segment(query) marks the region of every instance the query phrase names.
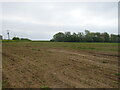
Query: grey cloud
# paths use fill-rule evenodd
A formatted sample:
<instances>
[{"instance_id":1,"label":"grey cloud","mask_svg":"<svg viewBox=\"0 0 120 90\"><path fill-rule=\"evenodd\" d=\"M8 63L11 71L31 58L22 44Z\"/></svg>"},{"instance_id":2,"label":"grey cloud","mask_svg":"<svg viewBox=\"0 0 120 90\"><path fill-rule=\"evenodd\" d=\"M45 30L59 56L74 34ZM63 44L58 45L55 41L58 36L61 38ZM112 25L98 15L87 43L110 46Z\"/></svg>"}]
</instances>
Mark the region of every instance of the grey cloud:
<instances>
[{"instance_id":1,"label":"grey cloud","mask_svg":"<svg viewBox=\"0 0 120 90\"><path fill-rule=\"evenodd\" d=\"M68 31L75 32L82 32L86 29L97 32L106 32L118 34L117 25L118 13L117 8L118 10L117 6L118 4L114 2L100 3L96 2L86 3L64 3L54 3L50 2L52 3L2 3L3 17L3 34L5 37L6 39L6 30L9 29L11 30L11 37L15 36L16 35L22 37L27 37L35 40L36 39L43 39L41 40L51 39L54 34L60 31L64 32Z\"/></svg>"}]
</instances>

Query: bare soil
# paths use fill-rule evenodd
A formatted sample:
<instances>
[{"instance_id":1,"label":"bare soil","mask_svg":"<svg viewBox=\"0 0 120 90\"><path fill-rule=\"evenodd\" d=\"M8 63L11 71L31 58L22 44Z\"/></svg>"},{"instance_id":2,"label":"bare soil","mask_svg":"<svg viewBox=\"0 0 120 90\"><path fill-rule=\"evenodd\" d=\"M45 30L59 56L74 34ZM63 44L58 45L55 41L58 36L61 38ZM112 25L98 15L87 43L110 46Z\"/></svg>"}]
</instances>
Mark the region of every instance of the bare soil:
<instances>
[{"instance_id":1,"label":"bare soil","mask_svg":"<svg viewBox=\"0 0 120 90\"><path fill-rule=\"evenodd\" d=\"M82 51L72 50L61 48L57 48L37 47L31 46L33 45L16 46L13 44L9 44L3 43L3 50L2 54L3 60L2 59L3 71L3 83L3 87L18 88L39 88L47 86L47 87L54 88L118 88L118 76L114 75L119 72L118 71L118 57L117 52L115 53L91 51Z\"/></svg>"}]
</instances>

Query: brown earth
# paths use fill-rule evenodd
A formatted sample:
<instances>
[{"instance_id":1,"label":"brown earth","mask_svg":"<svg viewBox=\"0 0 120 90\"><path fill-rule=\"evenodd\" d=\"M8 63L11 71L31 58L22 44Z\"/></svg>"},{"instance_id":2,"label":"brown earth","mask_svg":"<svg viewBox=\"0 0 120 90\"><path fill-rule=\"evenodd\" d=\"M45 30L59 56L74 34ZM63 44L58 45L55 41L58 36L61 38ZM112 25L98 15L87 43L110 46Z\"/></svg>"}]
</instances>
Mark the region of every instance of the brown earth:
<instances>
[{"instance_id":1,"label":"brown earth","mask_svg":"<svg viewBox=\"0 0 120 90\"><path fill-rule=\"evenodd\" d=\"M118 58L117 53L96 52L90 51L80 51L56 48L36 47L30 46L20 46L16 47L13 45L3 44L3 53L2 51L3 59L2 63L3 67L3 86L5 87L20 88L40 88L46 86L52 88L117 88L118 86L118 76L114 75L119 72L118 71Z\"/></svg>"}]
</instances>

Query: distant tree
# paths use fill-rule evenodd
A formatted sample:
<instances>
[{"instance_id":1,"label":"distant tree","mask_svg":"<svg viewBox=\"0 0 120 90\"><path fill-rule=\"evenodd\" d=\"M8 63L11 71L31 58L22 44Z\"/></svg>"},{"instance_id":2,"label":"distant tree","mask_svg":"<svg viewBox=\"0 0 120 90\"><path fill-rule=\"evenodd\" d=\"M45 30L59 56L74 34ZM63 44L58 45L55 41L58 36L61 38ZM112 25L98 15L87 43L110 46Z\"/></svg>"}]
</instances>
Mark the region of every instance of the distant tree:
<instances>
[{"instance_id":1,"label":"distant tree","mask_svg":"<svg viewBox=\"0 0 120 90\"><path fill-rule=\"evenodd\" d=\"M12 40L20 40L20 38L18 37L13 37Z\"/></svg>"},{"instance_id":2,"label":"distant tree","mask_svg":"<svg viewBox=\"0 0 120 90\"><path fill-rule=\"evenodd\" d=\"M93 40L94 34L87 30L85 30L85 39L83 39L87 42L93 42Z\"/></svg>"},{"instance_id":3,"label":"distant tree","mask_svg":"<svg viewBox=\"0 0 120 90\"><path fill-rule=\"evenodd\" d=\"M87 35L91 32L89 30L85 30L85 35Z\"/></svg>"},{"instance_id":4,"label":"distant tree","mask_svg":"<svg viewBox=\"0 0 120 90\"><path fill-rule=\"evenodd\" d=\"M109 34L107 32L103 32L105 33L102 33L103 42L109 42Z\"/></svg>"},{"instance_id":5,"label":"distant tree","mask_svg":"<svg viewBox=\"0 0 120 90\"><path fill-rule=\"evenodd\" d=\"M96 32L95 35L95 40L93 41L98 42L102 42L101 33L100 32Z\"/></svg>"},{"instance_id":6,"label":"distant tree","mask_svg":"<svg viewBox=\"0 0 120 90\"><path fill-rule=\"evenodd\" d=\"M58 33L53 36L53 40L56 41L63 42L65 38L64 35L65 37L64 33L60 32Z\"/></svg>"},{"instance_id":7,"label":"distant tree","mask_svg":"<svg viewBox=\"0 0 120 90\"><path fill-rule=\"evenodd\" d=\"M71 42L72 41L71 38L71 32L65 32L64 37L64 41L67 42Z\"/></svg>"},{"instance_id":8,"label":"distant tree","mask_svg":"<svg viewBox=\"0 0 120 90\"><path fill-rule=\"evenodd\" d=\"M83 32L78 32L78 36L79 42L84 42L84 38L85 36Z\"/></svg>"},{"instance_id":9,"label":"distant tree","mask_svg":"<svg viewBox=\"0 0 120 90\"><path fill-rule=\"evenodd\" d=\"M118 41L116 42L120 43L120 35L118 33L118 40L117 38Z\"/></svg>"},{"instance_id":10,"label":"distant tree","mask_svg":"<svg viewBox=\"0 0 120 90\"><path fill-rule=\"evenodd\" d=\"M26 41L32 41L30 39L26 38L22 38L19 40Z\"/></svg>"},{"instance_id":11,"label":"distant tree","mask_svg":"<svg viewBox=\"0 0 120 90\"><path fill-rule=\"evenodd\" d=\"M74 33L71 35L71 42L79 42L79 38L78 34Z\"/></svg>"},{"instance_id":12,"label":"distant tree","mask_svg":"<svg viewBox=\"0 0 120 90\"><path fill-rule=\"evenodd\" d=\"M56 41L54 39L54 38L49 41L53 42Z\"/></svg>"},{"instance_id":13,"label":"distant tree","mask_svg":"<svg viewBox=\"0 0 120 90\"><path fill-rule=\"evenodd\" d=\"M118 42L118 35L111 34L110 37L110 41L113 42Z\"/></svg>"}]
</instances>

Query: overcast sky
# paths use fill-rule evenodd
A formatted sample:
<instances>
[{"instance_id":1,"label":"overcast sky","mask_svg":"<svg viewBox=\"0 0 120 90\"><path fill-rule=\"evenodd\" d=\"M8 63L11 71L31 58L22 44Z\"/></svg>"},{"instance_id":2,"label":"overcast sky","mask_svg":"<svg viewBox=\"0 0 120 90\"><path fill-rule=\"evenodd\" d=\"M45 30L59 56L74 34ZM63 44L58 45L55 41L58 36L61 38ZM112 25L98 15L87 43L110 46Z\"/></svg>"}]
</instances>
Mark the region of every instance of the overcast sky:
<instances>
[{"instance_id":1,"label":"overcast sky","mask_svg":"<svg viewBox=\"0 0 120 90\"><path fill-rule=\"evenodd\" d=\"M88 2L65 2L60 2L54 3L56 2L52 2L46 3L48 2L29 3L31 2L27 3L23 2L24 3L13 3L15 2L7 3L8 2L0 4L0 12L2 12L2 22L3 31L2 31L4 38L7 38L6 31L6 30L10 30L10 36L11 38L15 36L21 37L25 37L29 38L33 40L47 40L51 39L54 34L58 32L65 32L67 31L79 33L77 32L84 32L85 29L89 30L93 32L106 32L116 34L118 34L118 3L116 2L92 2L86 3ZM1 21L0 24L1 26Z\"/></svg>"}]
</instances>

